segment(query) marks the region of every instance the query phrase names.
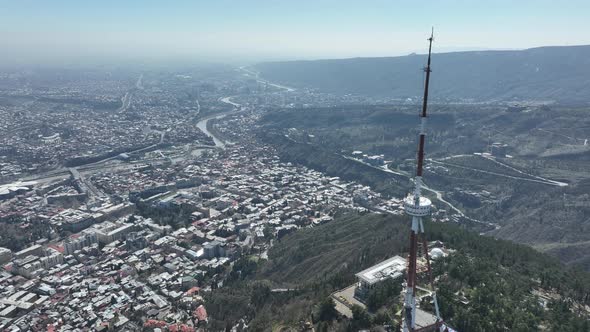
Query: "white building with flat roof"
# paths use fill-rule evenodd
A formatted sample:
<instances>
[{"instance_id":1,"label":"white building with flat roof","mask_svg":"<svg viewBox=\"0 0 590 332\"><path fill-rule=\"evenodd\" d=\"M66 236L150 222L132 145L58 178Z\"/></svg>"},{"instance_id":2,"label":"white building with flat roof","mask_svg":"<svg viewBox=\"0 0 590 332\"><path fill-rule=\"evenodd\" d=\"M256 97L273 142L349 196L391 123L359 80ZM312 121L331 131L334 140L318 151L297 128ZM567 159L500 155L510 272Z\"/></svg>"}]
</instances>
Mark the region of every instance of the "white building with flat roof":
<instances>
[{"instance_id":1,"label":"white building with flat roof","mask_svg":"<svg viewBox=\"0 0 590 332\"><path fill-rule=\"evenodd\" d=\"M397 255L386 260L364 270L356 274L358 282L355 295L362 297L372 288L378 283L388 279L395 279L403 277L407 264L406 259Z\"/></svg>"},{"instance_id":2,"label":"white building with flat roof","mask_svg":"<svg viewBox=\"0 0 590 332\"><path fill-rule=\"evenodd\" d=\"M99 243L107 244L117 240L123 239L124 236L134 230L135 226L136 225L128 223L110 222L104 222L100 224L94 225L94 229Z\"/></svg>"}]
</instances>

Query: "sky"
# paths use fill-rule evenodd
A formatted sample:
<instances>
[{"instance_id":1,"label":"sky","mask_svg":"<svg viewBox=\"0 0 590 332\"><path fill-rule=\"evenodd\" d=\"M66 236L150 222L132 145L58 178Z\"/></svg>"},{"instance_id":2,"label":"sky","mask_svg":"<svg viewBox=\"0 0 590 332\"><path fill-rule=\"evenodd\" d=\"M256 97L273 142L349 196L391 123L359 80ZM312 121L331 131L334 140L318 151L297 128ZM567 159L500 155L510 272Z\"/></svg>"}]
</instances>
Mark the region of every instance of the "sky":
<instances>
[{"instance_id":1,"label":"sky","mask_svg":"<svg viewBox=\"0 0 590 332\"><path fill-rule=\"evenodd\" d=\"M195 0L191 1L113 0L0 0L0 46L0 62L84 61L90 59L124 59L128 60L163 59L187 59L248 62L274 60L336 58L403 55L415 52L424 52L431 27L435 29L435 52L493 49L519 49L542 46L590 44L590 0L471 0L407 0L403 1L391 0Z\"/></svg>"}]
</instances>

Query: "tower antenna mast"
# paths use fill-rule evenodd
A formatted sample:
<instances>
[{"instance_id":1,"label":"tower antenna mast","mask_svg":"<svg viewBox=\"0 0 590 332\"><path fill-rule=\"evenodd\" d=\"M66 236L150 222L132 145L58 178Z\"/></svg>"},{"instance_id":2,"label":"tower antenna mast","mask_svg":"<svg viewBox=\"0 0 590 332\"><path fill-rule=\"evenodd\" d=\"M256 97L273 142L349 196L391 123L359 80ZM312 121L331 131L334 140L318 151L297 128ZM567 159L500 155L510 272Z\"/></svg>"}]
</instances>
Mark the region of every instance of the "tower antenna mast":
<instances>
[{"instance_id":1,"label":"tower antenna mast","mask_svg":"<svg viewBox=\"0 0 590 332\"><path fill-rule=\"evenodd\" d=\"M417 256L420 237L426 261L428 274L429 274L432 291L435 310L436 322L433 326L429 326L430 330L442 329L443 323L440 317L438 305L431 272L426 239L424 235L424 227L422 218L430 215L431 209L431 201L427 198L421 196L424 157L425 135L425 130L427 115L428 100L430 76L431 72L431 56L433 37L433 29L431 35L428 39L429 43L429 47L427 64L424 70L426 74L422 109L420 113L419 142L417 160L416 175L414 179L414 189L413 194L409 194L404 200L404 212L412 217L412 221L410 239L410 251L408 261L406 287L404 292L403 327L403 332L412 332L417 330L416 321L416 299L417 277ZM420 327L421 332L425 327Z\"/></svg>"}]
</instances>

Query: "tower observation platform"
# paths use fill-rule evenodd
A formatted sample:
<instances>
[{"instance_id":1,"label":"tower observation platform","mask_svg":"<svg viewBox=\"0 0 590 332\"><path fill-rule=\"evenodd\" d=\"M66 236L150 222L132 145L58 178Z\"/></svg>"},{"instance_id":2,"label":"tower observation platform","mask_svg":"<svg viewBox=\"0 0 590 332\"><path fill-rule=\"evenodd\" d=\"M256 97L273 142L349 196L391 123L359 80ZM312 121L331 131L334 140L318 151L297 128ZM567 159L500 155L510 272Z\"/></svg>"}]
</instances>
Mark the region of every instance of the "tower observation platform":
<instances>
[{"instance_id":1,"label":"tower observation platform","mask_svg":"<svg viewBox=\"0 0 590 332\"><path fill-rule=\"evenodd\" d=\"M420 217L425 217L431 214L431 206L432 204L429 198L423 197L419 197L418 201L417 203L414 195L410 194L405 198L403 202L403 206L405 213L411 216Z\"/></svg>"}]
</instances>

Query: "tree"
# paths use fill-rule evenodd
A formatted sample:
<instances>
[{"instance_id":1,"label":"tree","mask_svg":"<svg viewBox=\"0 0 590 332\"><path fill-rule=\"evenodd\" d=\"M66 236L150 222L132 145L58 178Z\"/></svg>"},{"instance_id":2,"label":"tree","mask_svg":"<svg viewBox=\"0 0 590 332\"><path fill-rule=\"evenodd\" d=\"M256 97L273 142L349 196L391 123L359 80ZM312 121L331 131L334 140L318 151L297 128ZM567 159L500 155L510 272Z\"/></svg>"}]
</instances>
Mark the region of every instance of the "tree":
<instances>
[{"instance_id":1,"label":"tree","mask_svg":"<svg viewBox=\"0 0 590 332\"><path fill-rule=\"evenodd\" d=\"M400 293L402 288L400 279L389 279L375 285L369 292L367 296L367 308L372 312L378 311L377 310L388 303L388 301L395 300Z\"/></svg>"},{"instance_id":2,"label":"tree","mask_svg":"<svg viewBox=\"0 0 590 332\"><path fill-rule=\"evenodd\" d=\"M374 322L376 324L380 324L385 325L392 324L393 322L393 320L391 316L387 311L388 310L381 310L375 315Z\"/></svg>"},{"instance_id":3,"label":"tree","mask_svg":"<svg viewBox=\"0 0 590 332\"><path fill-rule=\"evenodd\" d=\"M338 313L336 309L336 305L331 297L326 297L320 304L319 308L318 317L320 321L330 321L337 317Z\"/></svg>"},{"instance_id":4,"label":"tree","mask_svg":"<svg viewBox=\"0 0 590 332\"><path fill-rule=\"evenodd\" d=\"M271 294L271 290L268 284L260 282L256 282L253 286L251 294L251 300L250 302L257 308L259 308L263 306L267 301Z\"/></svg>"},{"instance_id":5,"label":"tree","mask_svg":"<svg viewBox=\"0 0 590 332\"><path fill-rule=\"evenodd\" d=\"M354 327L359 328L363 328L370 327L371 323L371 319L366 309L360 306L355 304L351 308L353 316L353 319L352 319Z\"/></svg>"}]
</instances>

